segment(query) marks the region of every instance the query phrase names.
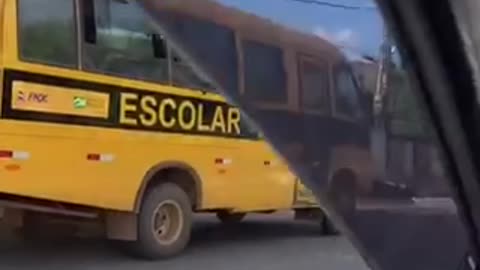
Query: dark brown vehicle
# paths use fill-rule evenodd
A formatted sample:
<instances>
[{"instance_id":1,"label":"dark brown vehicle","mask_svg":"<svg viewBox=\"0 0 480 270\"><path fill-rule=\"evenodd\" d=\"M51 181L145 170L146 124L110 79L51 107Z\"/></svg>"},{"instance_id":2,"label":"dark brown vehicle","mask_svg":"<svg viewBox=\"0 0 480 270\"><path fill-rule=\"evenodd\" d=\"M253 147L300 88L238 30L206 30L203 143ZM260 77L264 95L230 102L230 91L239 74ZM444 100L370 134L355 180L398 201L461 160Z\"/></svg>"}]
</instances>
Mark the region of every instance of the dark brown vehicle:
<instances>
[{"instance_id":1,"label":"dark brown vehicle","mask_svg":"<svg viewBox=\"0 0 480 270\"><path fill-rule=\"evenodd\" d=\"M336 45L317 36L287 28L269 20L209 1L183 0L168 0L155 2L157 12L155 16L162 25L160 31L166 34L176 49L189 53L189 60L195 65L197 60L201 61L201 67L207 70L211 80L222 86L228 94L235 97L255 112L258 121L273 124L282 125L270 120L280 114L289 118L298 116L298 120L288 121L296 125L283 128L284 136L275 136L289 139L278 143L284 147L278 150L289 156L294 155L300 166L295 170L302 175L302 166L311 166L315 169L317 181L309 186L313 190L334 195L334 200L343 211L353 212L357 200L356 196L369 194L373 188L373 181L377 176L370 149L369 109L365 94L360 89L346 58ZM315 139L317 149L303 149L296 146L296 142ZM316 129L311 138L298 137L305 132L294 132L313 127ZM313 161L306 165L305 160Z\"/></svg>"}]
</instances>

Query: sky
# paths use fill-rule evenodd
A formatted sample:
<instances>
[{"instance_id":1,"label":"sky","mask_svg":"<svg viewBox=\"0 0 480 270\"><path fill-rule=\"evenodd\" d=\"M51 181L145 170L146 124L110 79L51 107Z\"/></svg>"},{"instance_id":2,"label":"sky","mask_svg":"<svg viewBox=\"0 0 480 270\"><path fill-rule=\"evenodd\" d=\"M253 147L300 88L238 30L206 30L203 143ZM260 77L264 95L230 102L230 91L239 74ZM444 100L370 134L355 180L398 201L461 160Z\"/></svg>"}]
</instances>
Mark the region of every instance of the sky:
<instances>
[{"instance_id":1,"label":"sky","mask_svg":"<svg viewBox=\"0 0 480 270\"><path fill-rule=\"evenodd\" d=\"M367 54L371 56L377 56L379 52L379 47L382 39L383 23L374 3L370 0L327 0L327 2L346 5L366 7L360 10L349 10L299 2L292 0L215 0L228 6L235 7L254 14L271 19L276 22L302 31L318 35L328 39L337 44L350 48L349 53Z\"/></svg>"}]
</instances>

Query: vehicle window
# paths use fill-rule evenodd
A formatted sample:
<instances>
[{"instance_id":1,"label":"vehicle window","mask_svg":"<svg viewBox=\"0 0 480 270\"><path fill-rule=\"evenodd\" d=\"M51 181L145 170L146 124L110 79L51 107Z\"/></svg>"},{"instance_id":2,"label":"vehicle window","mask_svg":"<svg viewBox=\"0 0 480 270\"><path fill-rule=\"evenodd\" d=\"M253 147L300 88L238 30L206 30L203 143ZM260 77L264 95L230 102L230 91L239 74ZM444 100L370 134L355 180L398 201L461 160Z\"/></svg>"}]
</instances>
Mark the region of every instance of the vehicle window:
<instances>
[{"instance_id":1,"label":"vehicle window","mask_svg":"<svg viewBox=\"0 0 480 270\"><path fill-rule=\"evenodd\" d=\"M157 34L153 31L141 10L131 1L123 1L107 0L105 1L92 1L93 5L90 9L87 6L85 17L85 35L84 58L83 60L85 69L97 72L117 75L135 79L146 80L150 80L160 82L168 82L168 60L165 41L161 35ZM89 11L94 14L88 14Z\"/></svg>"},{"instance_id":2,"label":"vehicle window","mask_svg":"<svg viewBox=\"0 0 480 270\"><path fill-rule=\"evenodd\" d=\"M20 0L18 2L19 12L19 50L20 58L27 61L39 62L44 63L61 66L75 67L77 64L77 49L74 5L74 1L70 0L51 0L47 2L40 0Z\"/></svg>"},{"instance_id":3,"label":"vehicle window","mask_svg":"<svg viewBox=\"0 0 480 270\"><path fill-rule=\"evenodd\" d=\"M212 92L216 92L215 87L205 78L199 75L189 63L181 58L177 54L173 52L171 60L172 74L172 82L174 86L200 90Z\"/></svg>"},{"instance_id":4,"label":"vehicle window","mask_svg":"<svg viewBox=\"0 0 480 270\"><path fill-rule=\"evenodd\" d=\"M206 63L212 67L216 67L213 76L217 77L219 76L228 81L226 87L238 93L238 66L237 51L234 31L228 28L210 21L179 13L168 13L163 15L157 19L161 20L162 28L169 32L174 32L177 37L188 40L188 44L202 50L202 55L192 55L193 58L202 58L202 63ZM204 79L200 79L197 74L194 76L192 68L185 66L185 59L180 59L177 55L172 64L172 69L175 74L172 74L174 84L183 86L196 88L205 86L210 87L209 85L204 85Z\"/></svg>"},{"instance_id":5,"label":"vehicle window","mask_svg":"<svg viewBox=\"0 0 480 270\"><path fill-rule=\"evenodd\" d=\"M318 62L314 62L311 60L300 60L300 72L299 76L301 88L301 105L304 110L320 110L325 111L328 105L328 90L329 86L328 75L328 68L326 63Z\"/></svg>"},{"instance_id":6,"label":"vehicle window","mask_svg":"<svg viewBox=\"0 0 480 270\"><path fill-rule=\"evenodd\" d=\"M466 136L463 130L478 128L473 80L472 75L480 74L480 46L470 54L472 44L451 43L470 34L469 43L480 42L478 24L438 27L458 16L446 10L457 2L477 2L480 11L480 0L410 1L333 0L0 0L0 255L0 269L120 270L135 269L210 270L224 269L327 270L429 270L462 269L470 255L480 263L476 234L480 221L477 178L477 150L467 146L480 136ZM382 10L398 22L382 23ZM478 63L476 70L461 66ZM477 224L466 233L463 226ZM448 35L458 29L461 35ZM457 212L456 202L464 204ZM461 57L468 50L470 59Z\"/></svg>"},{"instance_id":7,"label":"vehicle window","mask_svg":"<svg viewBox=\"0 0 480 270\"><path fill-rule=\"evenodd\" d=\"M283 62L283 51L279 48L252 41L242 41L244 62L244 67L245 95L250 98L255 99L261 102L276 103L286 104L287 100L286 75Z\"/></svg>"},{"instance_id":8,"label":"vehicle window","mask_svg":"<svg viewBox=\"0 0 480 270\"><path fill-rule=\"evenodd\" d=\"M336 112L343 115L354 118L360 116L362 110L360 102L359 103L358 89L354 81L354 78L351 72L347 68L341 67L343 68L338 68L335 77L336 92L335 93L335 104Z\"/></svg>"}]
</instances>

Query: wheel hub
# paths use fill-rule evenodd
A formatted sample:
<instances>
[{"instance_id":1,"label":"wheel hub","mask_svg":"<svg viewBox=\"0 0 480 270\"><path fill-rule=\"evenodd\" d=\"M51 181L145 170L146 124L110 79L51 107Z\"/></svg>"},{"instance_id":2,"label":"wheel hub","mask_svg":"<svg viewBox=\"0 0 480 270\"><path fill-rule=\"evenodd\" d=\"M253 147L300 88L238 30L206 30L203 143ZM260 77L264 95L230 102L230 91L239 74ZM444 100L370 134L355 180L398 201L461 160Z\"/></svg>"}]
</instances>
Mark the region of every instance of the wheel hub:
<instances>
[{"instance_id":1,"label":"wheel hub","mask_svg":"<svg viewBox=\"0 0 480 270\"><path fill-rule=\"evenodd\" d=\"M152 231L154 234L156 239L160 244L164 245L168 245L174 243L179 237L183 228L184 222L182 214L182 210L179 204L172 200L168 200L160 203L155 210L153 214L152 223Z\"/></svg>"}]
</instances>

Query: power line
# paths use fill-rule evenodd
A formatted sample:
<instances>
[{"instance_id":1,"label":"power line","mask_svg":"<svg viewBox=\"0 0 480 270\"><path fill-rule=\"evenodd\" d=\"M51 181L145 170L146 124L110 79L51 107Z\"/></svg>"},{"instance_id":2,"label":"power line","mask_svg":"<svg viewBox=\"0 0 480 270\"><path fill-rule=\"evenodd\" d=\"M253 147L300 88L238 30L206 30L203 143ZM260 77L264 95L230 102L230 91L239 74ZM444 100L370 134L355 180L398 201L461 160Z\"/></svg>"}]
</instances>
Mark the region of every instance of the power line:
<instances>
[{"instance_id":1,"label":"power line","mask_svg":"<svg viewBox=\"0 0 480 270\"><path fill-rule=\"evenodd\" d=\"M373 10L377 9L373 6L361 6L347 5L334 3L326 1L312 0L290 0L288 1L298 2L306 4L311 4L329 7L334 8L339 8L347 10Z\"/></svg>"}]
</instances>

